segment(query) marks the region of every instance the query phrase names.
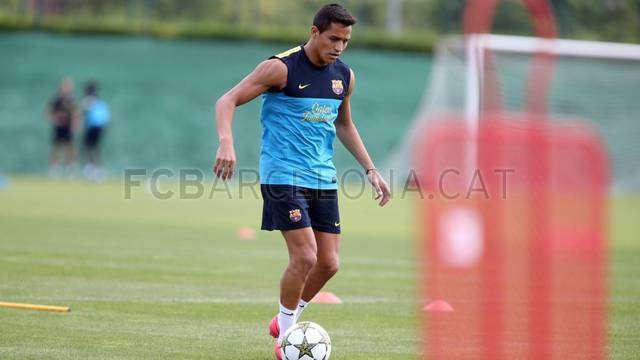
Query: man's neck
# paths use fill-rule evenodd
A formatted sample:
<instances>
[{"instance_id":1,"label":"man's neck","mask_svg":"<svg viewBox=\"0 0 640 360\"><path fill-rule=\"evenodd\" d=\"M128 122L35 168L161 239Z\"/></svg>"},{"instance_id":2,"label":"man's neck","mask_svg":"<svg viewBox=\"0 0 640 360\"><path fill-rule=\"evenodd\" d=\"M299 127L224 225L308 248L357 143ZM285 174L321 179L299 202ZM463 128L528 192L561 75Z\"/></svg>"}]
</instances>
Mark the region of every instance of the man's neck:
<instances>
[{"instance_id":1,"label":"man's neck","mask_svg":"<svg viewBox=\"0 0 640 360\"><path fill-rule=\"evenodd\" d=\"M316 51L314 51L314 48L310 41L308 42L303 47L305 52L310 61L315 65L319 67L323 67L329 65L327 64L322 62Z\"/></svg>"}]
</instances>

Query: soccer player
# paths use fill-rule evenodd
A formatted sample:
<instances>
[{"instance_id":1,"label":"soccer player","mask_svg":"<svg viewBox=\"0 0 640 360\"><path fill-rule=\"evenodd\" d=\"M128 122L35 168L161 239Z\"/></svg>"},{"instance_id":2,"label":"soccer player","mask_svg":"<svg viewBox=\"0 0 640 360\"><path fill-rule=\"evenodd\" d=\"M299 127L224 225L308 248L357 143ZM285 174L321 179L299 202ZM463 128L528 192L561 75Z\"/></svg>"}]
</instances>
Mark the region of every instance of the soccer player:
<instances>
[{"instance_id":1,"label":"soccer player","mask_svg":"<svg viewBox=\"0 0 640 360\"><path fill-rule=\"evenodd\" d=\"M354 72L338 58L347 47L356 19L343 7L336 4L322 6L315 15L308 42L277 55L259 64L253 71L219 99L216 104L216 121L219 143L214 166L215 174L226 181L233 176L236 160L231 125L235 109L262 94L263 102L261 114L262 134L260 165L261 192L264 200L262 223L262 230L280 230L288 247L289 261L281 280L279 313L269 325L270 334L278 339L276 346L276 358L282 357L277 347L281 335L294 324L309 302L338 270L338 254L341 224L338 210L336 170L332 162L334 139L336 135L362 166L377 195L380 207L386 205L391 196L389 187L376 168L367 151L351 117L350 102L355 86Z\"/></svg>"},{"instance_id":2,"label":"soccer player","mask_svg":"<svg viewBox=\"0 0 640 360\"><path fill-rule=\"evenodd\" d=\"M100 144L105 128L109 122L110 118L110 113L109 108L105 101L98 96L98 84L95 82L89 82L85 87L85 96L82 102L82 107L85 123L84 152L86 162L83 171L84 176L89 180L102 181L105 176L105 172L101 165L100 154Z\"/></svg>"},{"instance_id":3,"label":"soccer player","mask_svg":"<svg viewBox=\"0 0 640 360\"><path fill-rule=\"evenodd\" d=\"M73 94L74 90L72 79L63 79L60 84L57 94L49 104L48 109L48 117L53 127L52 147L50 157L50 165L49 176L56 178L62 175L62 169L60 163L61 155L65 155L66 172L70 176L75 176L75 153L73 145L73 130L75 126L76 119L75 115L76 107Z\"/></svg>"}]
</instances>

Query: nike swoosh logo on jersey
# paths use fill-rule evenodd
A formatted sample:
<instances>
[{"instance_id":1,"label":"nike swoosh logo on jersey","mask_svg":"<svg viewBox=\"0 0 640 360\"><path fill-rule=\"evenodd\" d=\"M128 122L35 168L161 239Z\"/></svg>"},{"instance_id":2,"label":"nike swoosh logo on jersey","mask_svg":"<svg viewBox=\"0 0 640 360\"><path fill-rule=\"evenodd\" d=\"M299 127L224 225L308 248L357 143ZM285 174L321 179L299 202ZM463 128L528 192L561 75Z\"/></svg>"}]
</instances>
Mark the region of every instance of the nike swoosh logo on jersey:
<instances>
[{"instance_id":1,"label":"nike swoosh logo on jersey","mask_svg":"<svg viewBox=\"0 0 640 360\"><path fill-rule=\"evenodd\" d=\"M310 83L305 85L299 84L298 88L301 90L302 90L311 85Z\"/></svg>"},{"instance_id":2,"label":"nike swoosh logo on jersey","mask_svg":"<svg viewBox=\"0 0 640 360\"><path fill-rule=\"evenodd\" d=\"M340 222L336 222L334 223L335 227L339 227L340 226Z\"/></svg>"}]
</instances>

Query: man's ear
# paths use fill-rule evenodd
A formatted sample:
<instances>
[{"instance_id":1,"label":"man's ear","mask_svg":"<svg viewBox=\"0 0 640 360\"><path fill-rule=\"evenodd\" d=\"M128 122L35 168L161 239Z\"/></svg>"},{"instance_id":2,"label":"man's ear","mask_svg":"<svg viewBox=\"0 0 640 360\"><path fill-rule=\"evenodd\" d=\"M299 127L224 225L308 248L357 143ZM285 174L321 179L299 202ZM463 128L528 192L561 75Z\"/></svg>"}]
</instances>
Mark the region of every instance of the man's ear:
<instances>
[{"instance_id":1,"label":"man's ear","mask_svg":"<svg viewBox=\"0 0 640 360\"><path fill-rule=\"evenodd\" d=\"M320 33L319 29L314 25L312 25L310 32L312 37L315 37L319 35Z\"/></svg>"}]
</instances>

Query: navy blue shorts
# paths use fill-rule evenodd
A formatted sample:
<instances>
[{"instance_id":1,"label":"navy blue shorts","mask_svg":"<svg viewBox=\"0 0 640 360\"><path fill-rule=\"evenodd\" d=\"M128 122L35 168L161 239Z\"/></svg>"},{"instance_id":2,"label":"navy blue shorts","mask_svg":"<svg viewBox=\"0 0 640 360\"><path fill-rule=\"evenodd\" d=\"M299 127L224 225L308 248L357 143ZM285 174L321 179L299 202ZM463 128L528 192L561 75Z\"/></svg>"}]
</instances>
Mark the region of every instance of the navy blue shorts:
<instances>
[{"instance_id":1,"label":"navy blue shorts","mask_svg":"<svg viewBox=\"0 0 640 360\"><path fill-rule=\"evenodd\" d=\"M102 131L102 127L97 127L93 126L95 127L89 127L86 131L84 142L86 148L92 149L98 147L100 142Z\"/></svg>"},{"instance_id":2,"label":"navy blue shorts","mask_svg":"<svg viewBox=\"0 0 640 360\"><path fill-rule=\"evenodd\" d=\"M55 126L53 129L53 137L52 139L54 144L66 144L71 143L72 139L72 133L71 126Z\"/></svg>"},{"instance_id":3,"label":"navy blue shorts","mask_svg":"<svg viewBox=\"0 0 640 360\"><path fill-rule=\"evenodd\" d=\"M340 234L340 223L337 190L327 190L313 189L289 185L275 185L261 184L261 191L264 203L263 207L262 230L290 230L311 227L315 230L329 233Z\"/></svg>"}]
</instances>

